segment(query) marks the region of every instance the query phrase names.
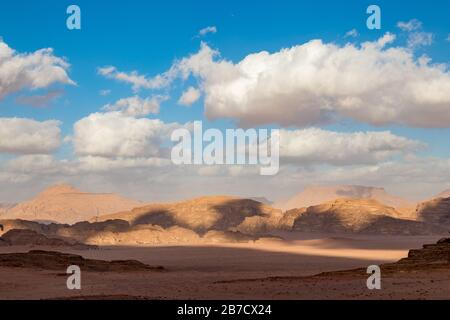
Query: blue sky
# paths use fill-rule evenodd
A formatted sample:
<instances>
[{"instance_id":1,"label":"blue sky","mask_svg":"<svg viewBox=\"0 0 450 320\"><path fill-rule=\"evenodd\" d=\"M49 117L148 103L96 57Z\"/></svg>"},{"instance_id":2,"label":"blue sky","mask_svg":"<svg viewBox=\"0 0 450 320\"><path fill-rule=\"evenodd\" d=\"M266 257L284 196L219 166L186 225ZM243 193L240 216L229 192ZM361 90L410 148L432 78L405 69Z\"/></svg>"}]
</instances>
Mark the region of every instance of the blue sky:
<instances>
[{"instance_id":1,"label":"blue sky","mask_svg":"<svg viewBox=\"0 0 450 320\"><path fill-rule=\"evenodd\" d=\"M10 94L0 102L0 117L8 118L15 117L39 120L60 119L63 136L71 135L74 123L92 113L99 111L104 105L135 94L129 85L103 77L96 72L99 67L112 65L125 72L136 70L141 74L151 77L168 70L174 61L198 52L201 41L205 41L210 47L219 50L221 57L236 63L252 53L263 51L275 52L316 39L343 45L348 42L357 44L366 41L375 41L390 31L397 35L396 45L405 45L408 34L398 29L397 22L417 19L422 21L422 31L433 33L433 44L416 49L415 56L426 54L436 63L448 63L450 55L450 41L445 41L450 34L449 1L380 1L351 0L347 1L180 1L166 0L161 2L136 0L120 1L64 1L29 1L2 1L0 13L0 36L7 45L20 53L33 52L42 48L53 48L56 56L65 58L71 66L67 73L77 86L55 84L50 89L65 91L62 95L45 107L38 108L17 103L17 98L34 94L44 94L49 88L31 92L24 90ZM329 130L344 132L390 130L393 134L424 142L429 146L418 154L423 156L450 157L448 142L450 128L414 128L401 125L393 125L377 127L366 123L347 120L325 126ZM199 79L190 79L187 83L175 82L171 87L158 90L140 90L139 95L166 94L171 98L162 103L160 113L149 118L156 117L165 122L185 122L204 119L203 98L188 108L177 105L177 100L187 85L197 85ZM82 14L82 30L69 31L66 27L66 7L72 3L80 6ZM382 10L382 30L368 30L366 26L366 8L371 4L378 4ZM73 150L65 143L55 154L60 158L71 158ZM232 125L234 120L218 119L208 125L222 128ZM208 26L215 26L218 32L199 38L197 32ZM354 38L345 36L351 29L356 29L359 35ZM110 94L103 96L98 93L102 90L109 90ZM12 155L1 155L8 158Z\"/></svg>"},{"instance_id":2,"label":"blue sky","mask_svg":"<svg viewBox=\"0 0 450 320\"><path fill-rule=\"evenodd\" d=\"M64 96L47 108L39 109L15 105L13 98L3 101L0 116L31 117L40 120L56 118L64 122L64 132L69 133L73 122L106 104L131 93L128 86L103 79L95 72L99 66L114 65L125 71L137 70L141 73L151 75L157 74L169 68L174 59L183 57L198 50L200 39L195 37L200 29L212 25L217 27L218 33L202 38L215 48L219 48L223 57L237 62L249 53L265 50L275 51L317 38L332 42L345 43L344 34L355 27L360 34L359 40L374 40L387 31L397 31L396 22L416 18L422 21L426 30L436 34L436 42L425 50L436 62L447 62L450 54L450 43L445 41L450 29L448 14L450 7L449 1L437 1L432 5L425 1L377 1L382 9L382 30L367 30L365 10L371 1L352 0L343 2L329 1L170 1L143 1L139 0L121 1L19 1L3 2L0 14L0 24L1 36L11 47L20 52L28 52L47 47L55 48L55 55L66 57L71 65L70 76L79 85L75 87L66 87ZM164 104L159 117L170 122L203 118L201 105L187 110L175 105L176 98ZM82 31L70 31L65 27L66 7L74 2L82 9ZM446 130L428 130L416 133L448 156L450 148L438 148L445 143L439 137L450 133ZM111 95L104 98L97 93L104 89L111 90ZM399 132L409 134L408 130L399 128Z\"/></svg>"}]
</instances>

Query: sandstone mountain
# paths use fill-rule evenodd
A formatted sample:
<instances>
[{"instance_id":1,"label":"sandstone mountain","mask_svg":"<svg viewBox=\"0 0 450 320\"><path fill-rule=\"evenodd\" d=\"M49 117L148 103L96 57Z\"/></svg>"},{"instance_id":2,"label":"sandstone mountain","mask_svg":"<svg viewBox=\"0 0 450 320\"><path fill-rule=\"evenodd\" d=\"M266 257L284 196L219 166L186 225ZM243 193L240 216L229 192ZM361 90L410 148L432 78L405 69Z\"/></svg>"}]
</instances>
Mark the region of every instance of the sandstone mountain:
<instances>
[{"instance_id":1,"label":"sandstone mountain","mask_svg":"<svg viewBox=\"0 0 450 320\"><path fill-rule=\"evenodd\" d=\"M432 202L420 205L414 215L406 220L404 214L397 209L370 198L355 199L349 198L337 199L317 205L290 210L284 213L280 210L254 200L225 196L212 196L171 203L143 205L113 213L98 215L83 211L85 207L99 209L93 199L107 199L109 195L83 193L69 186L59 186L48 189L30 203L41 204L41 208L55 208L55 200L62 209L55 212L40 210L36 212L47 212L46 216L39 213L39 219L32 215L33 221L0 218L0 235L15 229L32 231L37 234L27 233L23 244L37 245L48 242L57 245L58 240L71 244L78 243L93 245L144 245L246 242L262 239L280 230L307 232L413 235L444 234L447 232L448 210L449 203L444 199L437 199ZM41 219L74 223L73 224L49 223L39 223ZM80 210L81 214L73 215L74 208ZM89 221L75 222L75 217ZM2 240L3 245L7 245L7 241ZM79 199L85 200L81 205ZM105 205L102 210L110 208Z\"/></svg>"},{"instance_id":2,"label":"sandstone mountain","mask_svg":"<svg viewBox=\"0 0 450 320\"><path fill-rule=\"evenodd\" d=\"M96 216L127 210L130 210L135 207L141 207L143 203L125 198L115 194L89 193L80 191L71 186L65 185L55 185L42 192L35 198L29 201L21 203L3 213L0 217L2 219L21 219L33 221L68 223L73 223L88 220Z\"/></svg>"},{"instance_id":3,"label":"sandstone mountain","mask_svg":"<svg viewBox=\"0 0 450 320\"><path fill-rule=\"evenodd\" d=\"M224 196L211 196L173 203L163 204L154 204L134 209L130 211L101 216L91 221L101 221L118 219L127 221L132 225L148 224L160 226L164 228L176 226L191 230L202 234L212 230L225 231L238 231L244 233L253 233L264 232L278 227L278 224L283 215L281 211L259 202L253 200Z\"/></svg>"},{"instance_id":4,"label":"sandstone mountain","mask_svg":"<svg viewBox=\"0 0 450 320\"><path fill-rule=\"evenodd\" d=\"M20 220L0 220L5 232L14 229L24 229L31 230L49 237L95 245L139 245L213 243L247 242L265 238L272 238L268 233L281 227L282 212L271 207L253 200L222 196L215 197L206 197L180 202L164 204L154 204L119 213L96 217L89 222L85 221L69 225L51 223L46 225L35 222Z\"/></svg>"},{"instance_id":5,"label":"sandstone mountain","mask_svg":"<svg viewBox=\"0 0 450 320\"><path fill-rule=\"evenodd\" d=\"M439 226L423 222L403 219L401 214L393 208L382 204L375 200L369 199L339 199L319 205L306 208L292 210L287 212L284 218L285 224L291 223L294 230L306 232L345 233L379 234L410 235L446 234L446 229Z\"/></svg>"},{"instance_id":6,"label":"sandstone mountain","mask_svg":"<svg viewBox=\"0 0 450 320\"><path fill-rule=\"evenodd\" d=\"M351 185L339 185L335 186L313 186L305 188L304 191L286 201L279 202L274 205L275 207L287 210L298 208L304 208L321 204L330 201L343 198L354 199L371 199L376 200L384 205L396 208L403 217L407 218L410 212L414 212L415 204L412 202L393 195L388 193L382 188L371 187Z\"/></svg>"}]
</instances>

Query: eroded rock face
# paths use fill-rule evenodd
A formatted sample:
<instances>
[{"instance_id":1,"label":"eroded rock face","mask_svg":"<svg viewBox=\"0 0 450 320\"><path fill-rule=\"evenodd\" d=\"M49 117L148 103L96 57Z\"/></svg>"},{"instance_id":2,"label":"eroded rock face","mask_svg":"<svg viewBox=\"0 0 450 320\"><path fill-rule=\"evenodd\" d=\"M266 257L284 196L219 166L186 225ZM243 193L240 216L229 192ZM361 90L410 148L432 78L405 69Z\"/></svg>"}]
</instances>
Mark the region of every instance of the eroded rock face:
<instances>
[{"instance_id":1,"label":"eroded rock face","mask_svg":"<svg viewBox=\"0 0 450 320\"><path fill-rule=\"evenodd\" d=\"M265 232L268 230L277 228L280 220L283 215L281 211L256 201L248 199L244 199L222 196L214 196L210 197L204 197L191 200L168 204L156 204L134 209L132 211L98 217L95 221L103 221L113 219L118 219L128 221L132 226L145 224L158 225L164 228L168 228L173 226L177 226L197 232L202 234L212 230L227 231L239 231L245 233L252 233Z\"/></svg>"},{"instance_id":2,"label":"eroded rock face","mask_svg":"<svg viewBox=\"0 0 450 320\"><path fill-rule=\"evenodd\" d=\"M398 262L400 264L405 264L428 265L448 265L448 268L450 268L450 238L443 238L435 244L428 244L424 245L422 249L414 249L409 251L408 257L403 259Z\"/></svg>"},{"instance_id":3,"label":"eroded rock face","mask_svg":"<svg viewBox=\"0 0 450 320\"><path fill-rule=\"evenodd\" d=\"M344 233L379 234L410 235L445 234L447 230L439 226L416 221L401 219L401 214L393 208L384 205L374 200L366 199L339 199L324 204L303 209L288 211L288 215L293 222L293 229L298 231L311 232Z\"/></svg>"},{"instance_id":4,"label":"eroded rock face","mask_svg":"<svg viewBox=\"0 0 450 320\"><path fill-rule=\"evenodd\" d=\"M65 272L68 266L73 265L79 266L82 271L101 272L124 272L147 271L162 271L165 269L160 266L150 266L135 260L124 260L108 261L88 259L83 258L82 256L64 253L49 251L33 250L26 253L18 253L0 254L0 266L3 267L26 268L50 270L55 270Z\"/></svg>"}]
</instances>

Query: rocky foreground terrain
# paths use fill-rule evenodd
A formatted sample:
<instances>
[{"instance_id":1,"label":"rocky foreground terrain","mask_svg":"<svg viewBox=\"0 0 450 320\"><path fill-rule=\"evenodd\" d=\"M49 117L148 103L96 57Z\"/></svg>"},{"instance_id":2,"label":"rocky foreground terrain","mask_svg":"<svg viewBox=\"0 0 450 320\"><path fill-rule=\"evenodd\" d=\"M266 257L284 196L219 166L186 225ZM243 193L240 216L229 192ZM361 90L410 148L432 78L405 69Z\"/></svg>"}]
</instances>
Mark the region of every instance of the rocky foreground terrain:
<instances>
[{"instance_id":1,"label":"rocky foreground terrain","mask_svg":"<svg viewBox=\"0 0 450 320\"><path fill-rule=\"evenodd\" d=\"M397 246L404 237L390 238L385 240L361 238L345 239L324 239L319 242L299 241L288 252L282 252L281 244L270 244L246 246L238 245L227 247L214 246L202 247L157 247L146 249L119 249L83 251L83 256L74 253L66 254L50 251L36 251L6 252L0 254L0 272L9 275L0 279L0 288L10 288L6 291L0 290L0 296L4 299L175 299L397 299L450 299L450 240L446 239L403 253L381 248ZM82 272L82 290L76 291L67 290L65 269L72 264L80 265ZM366 267L374 264L381 265L381 290L369 290L366 285L367 278ZM331 245L335 253L338 247L342 258L333 257L329 254Z\"/></svg>"},{"instance_id":2,"label":"rocky foreground terrain","mask_svg":"<svg viewBox=\"0 0 450 320\"><path fill-rule=\"evenodd\" d=\"M134 260L120 260L106 261L102 260L86 259L78 255L57 252L38 250L32 250L25 253L12 253L0 254L0 267L35 269L63 271L70 265L78 265L82 271L89 272L125 272L148 271L162 271L165 269L160 266L150 266Z\"/></svg>"}]
</instances>

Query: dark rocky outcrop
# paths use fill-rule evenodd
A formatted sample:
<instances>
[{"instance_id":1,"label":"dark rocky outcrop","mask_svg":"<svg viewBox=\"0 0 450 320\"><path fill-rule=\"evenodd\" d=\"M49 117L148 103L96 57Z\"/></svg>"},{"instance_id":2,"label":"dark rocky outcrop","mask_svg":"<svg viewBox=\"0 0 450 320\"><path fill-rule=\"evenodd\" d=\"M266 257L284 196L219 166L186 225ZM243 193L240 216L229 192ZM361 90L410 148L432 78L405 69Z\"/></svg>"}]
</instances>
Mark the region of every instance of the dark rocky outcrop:
<instances>
[{"instance_id":1,"label":"dark rocky outcrop","mask_svg":"<svg viewBox=\"0 0 450 320\"><path fill-rule=\"evenodd\" d=\"M146 271L162 271L165 269L160 266L150 266L135 260L118 260L110 261L86 259L78 255L57 252L49 251L33 250L26 253L16 253L0 254L0 267L26 268L64 271L71 265L78 265L82 271L99 272L123 272Z\"/></svg>"},{"instance_id":2,"label":"dark rocky outcrop","mask_svg":"<svg viewBox=\"0 0 450 320\"><path fill-rule=\"evenodd\" d=\"M423 245L423 249L414 249L409 251L408 257L400 260L397 264L399 265L406 264L410 265L412 264L420 266L421 265L439 265L446 266L450 269L450 238L443 238L435 244L429 244Z\"/></svg>"},{"instance_id":3,"label":"dark rocky outcrop","mask_svg":"<svg viewBox=\"0 0 450 320\"><path fill-rule=\"evenodd\" d=\"M12 229L7 232L0 238L0 242L5 246L39 246L62 247L68 247L81 250L92 249L97 248L94 246L87 245L76 242L68 242L64 240L56 238L51 238L44 235L36 232L32 230L20 229Z\"/></svg>"}]
</instances>

